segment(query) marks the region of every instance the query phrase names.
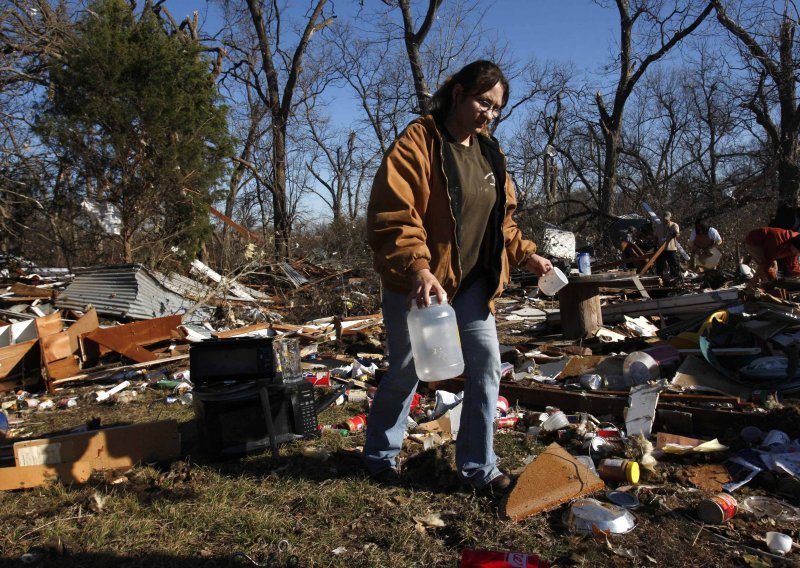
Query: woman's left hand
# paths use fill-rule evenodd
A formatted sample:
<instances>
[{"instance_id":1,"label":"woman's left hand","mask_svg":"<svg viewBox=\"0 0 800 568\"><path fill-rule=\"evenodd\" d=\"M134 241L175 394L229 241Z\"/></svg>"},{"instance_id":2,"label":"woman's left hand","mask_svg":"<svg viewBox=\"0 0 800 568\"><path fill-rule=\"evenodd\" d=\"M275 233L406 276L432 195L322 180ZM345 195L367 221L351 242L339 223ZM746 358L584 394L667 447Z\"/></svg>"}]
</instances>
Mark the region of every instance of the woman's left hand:
<instances>
[{"instance_id":1,"label":"woman's left hand","mask_svg":"<svg viewBox=\"0 0 800 568\"><path fill-rule=\"evenodd\" d=\"M536 254L531 254L527 259L525 263L525 269L539 276L541 276L548 272L552 269L552 265L549 260Z\"/></svg>"}]
</instances>

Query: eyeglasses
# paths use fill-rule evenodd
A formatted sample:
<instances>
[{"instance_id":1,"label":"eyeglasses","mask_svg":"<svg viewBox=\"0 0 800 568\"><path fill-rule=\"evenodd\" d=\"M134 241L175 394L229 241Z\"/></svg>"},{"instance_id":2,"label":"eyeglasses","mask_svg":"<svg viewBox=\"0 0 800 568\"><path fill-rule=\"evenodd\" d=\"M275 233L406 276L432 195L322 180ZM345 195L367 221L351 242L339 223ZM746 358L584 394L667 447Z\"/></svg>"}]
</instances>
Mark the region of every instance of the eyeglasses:
<instances>
[{"instance_id":1,"label":"eyeglasses","mask_svg":"<svg viewBox=\"0 0 800 568\"><path fill-rule=\"evenodd\" d=\"M498 116L502 110L502 106L493 106L491 101L473 95L469 95L476 101L481 112L485 113L489 113L493 118Z\"/></svg>"}]
</instances>

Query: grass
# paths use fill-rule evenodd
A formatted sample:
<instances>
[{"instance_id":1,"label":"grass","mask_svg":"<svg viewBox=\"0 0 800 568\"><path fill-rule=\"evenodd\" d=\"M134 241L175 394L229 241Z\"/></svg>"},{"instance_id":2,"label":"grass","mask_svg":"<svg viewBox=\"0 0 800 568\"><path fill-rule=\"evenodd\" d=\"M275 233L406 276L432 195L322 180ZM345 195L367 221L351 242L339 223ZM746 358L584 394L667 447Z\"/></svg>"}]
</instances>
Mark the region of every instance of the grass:
<instances>
[{"instance_id":1,"label":"grass","mask_svg":"<svg viewBox=\"0 0 800 568\"><path fill-rule=\"evenodd\" d=\"M282 446L278 458L267 453L221 462L208 462L192 457L193 409L163 403L164 392L146 391L127 405L100 406L82 399L78 408L28 414L23 424L32 436L74 427L91 418L100 417L103 425L175 418L180 424L189 456L172 464L138 466L123 476L97 475L85 486L66 487L55 485L25 491L0 493L0 561L13 566L26 553L37 555L37 566L252 566L245 554L261 565L343 567L455 567L464 548L526 551L566 566L626 566L656 564L666 566L685 565L732 566L741 561L735 548L725 546L684 518L696 496L666 488L640 493L643 504L637 529L628 535L614 536L612 542L570 535L561 523L562 509L517 523L501 520L497 504L456 484L452 444L419 454L407 462L411 487L382 487L369 480L361 469L358 453L364 434L342 437L334 434ZM500 432L495 439L501 467L510 471L521 467L525 457L542 449L540 444L530 446L521 433ZM359 405L350 404L325 410L319 421L333 424L365 410ZM437 514L445 526L432 528L419 520ZM750 523L748 528L755 534L763 529ZM630 550L637 560L624 557L623 550Z\"/></svg>"}]
</instances>

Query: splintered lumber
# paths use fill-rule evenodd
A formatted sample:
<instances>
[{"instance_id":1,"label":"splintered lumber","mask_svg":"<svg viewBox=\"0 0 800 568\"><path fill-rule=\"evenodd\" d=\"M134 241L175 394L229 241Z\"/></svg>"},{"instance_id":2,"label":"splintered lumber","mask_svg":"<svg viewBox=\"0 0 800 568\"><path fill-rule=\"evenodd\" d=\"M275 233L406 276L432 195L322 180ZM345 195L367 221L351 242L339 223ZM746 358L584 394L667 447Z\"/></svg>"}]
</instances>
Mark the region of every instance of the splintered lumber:
<instances>
[{"instance_id":1,"label":"splintered lumber","mask_svg":"<svg viewBox=\"0 0 800 568\"><path fill-rule=\"evenodd\" d=\"M655 252L642 269L638 273L639 275L646 273L649 269L655 262L660 255L661 255L665 248L668 241L665 241Z\"/></svg>"},{"instance_id":2,"label":"splintered lumber","mask_svg":"<svg viewBox=\"0 0 800 568\"><path fill-rule=\"evenodd\" d=\"M131 323L107 328L100 328L81 336L84 342L91 341L105 348L118 353L136 362L146 362L156 360L156 355L141 346L148 345L172 339L177 327L181 325L181 315L174 315Z\"/></svg>"},{"instance_id":3,"label":"splintered lumber","mask_svg":"<svg viewBox=\"0 0 800 568\"><path fill-rule=\"evenodd\" d=\"M80 345L79 341L80 335L96 330L99 326L96 310L92 308L65 331L51 334L41 337L42 362L45 368L48 389L52 380L65 378L76 374L80 371L79 356Z\"/></svg>"},{"instance_id":4,"label":"splintered lumber","mask_svg":"<svg viewBox=\"0 0 800 568\"><path fill-rule=\"evenodd\" d=\"M2 381L11 375L14 371L23 366L26 362L35 368L38 364L39 358L38 339L31 339L31 340L7 346L0 349L0 381Z\"/></svg>"},{"instance_id":5,"label":"splintered lumber","mask_svg":"<svg viewBox=\"0 0 800 568\"><path fill-rule=\"evenodd\" d=\"M511 520L518 521L533 515L555 509L563 503L603 490L606 484L595 474L558 444L553 443L524 469L504 504L504 515Z\"/></svg>"}]
</instances>

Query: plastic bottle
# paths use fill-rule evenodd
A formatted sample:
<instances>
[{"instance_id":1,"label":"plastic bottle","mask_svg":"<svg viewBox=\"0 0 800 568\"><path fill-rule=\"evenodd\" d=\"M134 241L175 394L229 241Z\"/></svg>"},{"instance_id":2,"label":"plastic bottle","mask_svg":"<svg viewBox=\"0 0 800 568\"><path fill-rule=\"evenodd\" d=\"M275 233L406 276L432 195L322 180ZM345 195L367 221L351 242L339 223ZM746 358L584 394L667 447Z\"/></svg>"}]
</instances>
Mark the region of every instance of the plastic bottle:
<instances>
[{"instance_id":1,"label":"plastic bottle","mask_svg":"<svg viewBox=\"0 0 800 568\"><path fill-rule=\"evenodd\" d=\"M455 311L446 301L440 304L432 296L430 306L419 309L414 302L407 316L407 321L413 356L418 377L422 381L429 382L453 378L463 374L464 364L457 324Z\"/></svg>"}]
</instances>

